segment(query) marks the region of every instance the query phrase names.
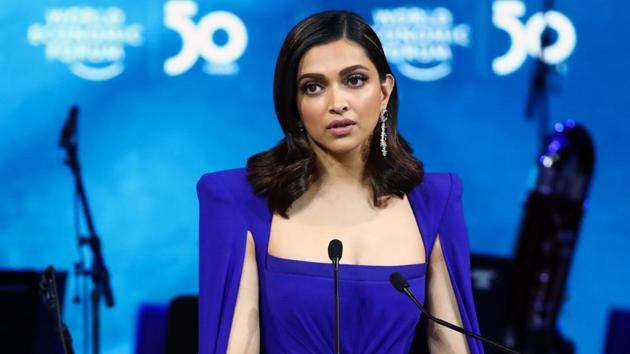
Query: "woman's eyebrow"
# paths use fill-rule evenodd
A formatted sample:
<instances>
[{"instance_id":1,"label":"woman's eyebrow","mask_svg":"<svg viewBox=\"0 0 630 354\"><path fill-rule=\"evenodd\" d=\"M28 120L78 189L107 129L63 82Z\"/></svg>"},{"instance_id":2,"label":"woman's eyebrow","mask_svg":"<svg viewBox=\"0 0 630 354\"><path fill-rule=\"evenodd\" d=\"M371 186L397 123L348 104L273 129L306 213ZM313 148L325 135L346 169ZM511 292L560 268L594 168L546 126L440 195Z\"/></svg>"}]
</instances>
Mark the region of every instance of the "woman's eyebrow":
<instances>
[{"instance_id":1,"label":"woman's eyebrow","mask_svg":"<svg viewBox=\"0 0 630 354\"><path fill-rule=\"evenodd\" d=\"M356 64L358 65L352 65L347 67L343 69L339 72L339 76L342 77L355 70L360 69L369 70L368 68L360 64ZM305 73L301 75L300 76L297 81L299 82L303 79L305 78L309 78L321 80L325 80L325 76L323 74L315 73Z\"/></svg>"},{"instance_id":2,"label":"woman's eyebrow","mask_svg":"<svg viewBox=\"0 0 630 354\"><path fill-rule=\"evenodd\" d=\"M302 74L298 79L297 82L300 82L302 79L309 78L320 80L325 80L325 76L321 74L315 73L304 73L306 74Z\"/></svg>"},{"instance_id":3,"label":"woman's eyebrow","mask_svg":"<svg viewBox=\"0 0 630 354\"><path fill-rule=\"evenodd\" d=\"M358 64L357 65L353 65L345 68L343 69L339 72L339 76L344 76L349 73L357 69L360 69L369 70L368 68L362 65Z\"/></svg>"}]
</instances>

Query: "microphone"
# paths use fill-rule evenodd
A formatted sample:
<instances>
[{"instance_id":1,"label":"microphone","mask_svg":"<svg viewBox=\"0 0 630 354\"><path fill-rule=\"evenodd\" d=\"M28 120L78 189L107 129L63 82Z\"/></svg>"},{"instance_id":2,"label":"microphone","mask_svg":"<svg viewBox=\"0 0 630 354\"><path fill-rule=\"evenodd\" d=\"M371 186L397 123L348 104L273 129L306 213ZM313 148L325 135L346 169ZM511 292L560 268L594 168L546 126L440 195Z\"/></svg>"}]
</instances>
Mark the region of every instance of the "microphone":
<instances>
[{"instance_id":1,"label":"microphone","mask_svg":"<svg viewBox=\"0 0 630 354\"><path fill-rule=\"evenodd\" d=\"M73 105L70 110L67 118L62 130L59 142L59 146L65 148L75 147L77 143L77 138L76 134L77 126L78 106Z\"/></svg>"},{"instance_id":2,"label":"microphone","mask_svg":"<svg viewBox=\"0 0 630 354\"><path fill-rule=\"evenodd\" d=\"M472 332L431 315L418 300L413 293L405 276L398 272L395 272L390 275L390 282L398 291L407 295L423 314L433 321L448 328L474 338L482 341L508 353L519 354L518 352L494 342Z\"/></svg>"},{"instance_id":3,"label":"microphone","mask_svg":"<svg viewBox=\"0 0 630 354\"><path fill-rule=\"evenodd\" d=\"M328 249L328 254L333 264L334 280L334 299L335 335L335 353L340 354L340 324L339 293L339 281L338 277L339 271L339 262L342 256L343 248L342 242L337 239L333 239L329 244Z\"/></svg>"},{"instance_id":4,"label":"microphone","mask_svg":"<svg viewBox=\"0 0 630 354\"><path fill-rule=\"evenodd\" d=\"M330 241L328 248L328 253L330 260L337 263L334 264L338 264L342 256L343 251L343 247L342 242L337 239L334 239Z\"/></svg>"}]
</instances>

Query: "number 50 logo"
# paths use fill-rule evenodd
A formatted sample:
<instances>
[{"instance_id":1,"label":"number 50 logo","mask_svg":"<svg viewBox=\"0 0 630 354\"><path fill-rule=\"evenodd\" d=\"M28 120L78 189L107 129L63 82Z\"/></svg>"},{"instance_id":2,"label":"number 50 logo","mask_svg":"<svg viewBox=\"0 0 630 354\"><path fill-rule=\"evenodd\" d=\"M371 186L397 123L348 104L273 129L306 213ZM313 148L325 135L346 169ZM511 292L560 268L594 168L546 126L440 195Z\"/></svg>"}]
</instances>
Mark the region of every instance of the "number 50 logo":
<instances>
[{"instance_id":1,"label":"number 50 logo","mask_svg":"<svg viewBox=\"0 0 630 354\"><path fill-rule=\"evenodd\" d=\"M164 64L164 71L171 76L179 75L190 69L196 62L199 56L203 57L208 63L212 72L233 73L238 70L235 61L242 55L246 48L248 40L247 31L242 21L234 14L224 11L214 11L201 18L196 25L191 18L197 13L197 4L192 1L167 1L164 6L164 22L165 26L175 31L181 36L182 48L176 55L166 60ZM217 45L213 38L214 33L220 30L226 31L228 38L224 45Z\"/></svg>"},{"instance_id":2,"label":"number 50 logo","mask_svg":"<svg viewBox=\"0 0 630 354\"><path fill-rule=\"evenodd\" d=\"M548 64L557 64L562 62L572 54L576 43L576 34L574 26L564 14L556 11L539 12L534 14L527 22L523 23L519 18L525 14L525 5L522 1L510 0L501 0L493 2L493 24L498 28L506 31L510 38L511 44L509 50L503 55L493 60L492 66L495 73L499 75L507 75L519 69L529 55L536 58L542 58ZM541 50L541 36L547 25L557 32L557 40L549 46L545 47L544 51Z\"/></svg>"}]
</instances>

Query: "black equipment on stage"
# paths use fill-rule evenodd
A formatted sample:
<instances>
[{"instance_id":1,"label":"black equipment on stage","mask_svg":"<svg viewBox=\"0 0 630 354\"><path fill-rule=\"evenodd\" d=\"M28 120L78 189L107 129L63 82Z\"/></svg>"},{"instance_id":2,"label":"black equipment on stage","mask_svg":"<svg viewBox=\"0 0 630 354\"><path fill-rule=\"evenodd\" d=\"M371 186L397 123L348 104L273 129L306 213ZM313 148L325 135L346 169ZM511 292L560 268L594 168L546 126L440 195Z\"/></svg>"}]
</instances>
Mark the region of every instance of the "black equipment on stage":
<instances>
[{"instance_id":1,"label":"black equipment on stage","mask_svg":"<svg viewBox=\"0 0 630 354\"><path fill-rule=\"evenodd\" d=\"M559 313L579 227L585 207L588 189L593 172L594 158L593 143L585 129L570 122L564 124L556 123L556 133L547 139L550 119L549 98L550 78L554 68L548 64L545 55L553 39L551 27L545 22L541 36L541 48L531 82L526 107L526 117L539 119L539 138L544 147L538 165L537 179L528 196L515 255L513 272L508 293L503 343L526 353L544 353L557 354L574 353L573 344L562 337L556 327L557 318ZM554 9L554 0L542 0L542 14Z\"/></svg>"},{"instance_id":2,"label":"black equipment on stage","mask_svg":"<svg viewBox=\"0 0 630 354\"><path fill-rule=\"evenodd\" d=\"M194 354L198 353L198 296L178 296L171 301L168 307L165 346L164 354Z\"/></svg>"},{"instance_id":3,"label":"black equipment on stage","mask_svg":"<svg viewBox=\"0 0 630 354\"><path fill-rule=\"evenodd\" d=\"M605 354L627 354L630 347L630 336L628 335L630 332L630 309L612 309L609 314L605 352Z\"/></svg>"},{"instance_id":4,"label":"black equipment on stage","mask_svg":"<svg viewBox=\"0 0 630 354\"><path fill-rule=\"evenodd\" d=\"M59 354L64 353L59 334L56 330L56 320L40 296L40 283L42 272L36 271L13 271L1 270L0 278L0 352L15 354ZM55 285L58 291L59 304L63 307L64 291L67 277L65 272L57 272L55 279Z\"/></svg>"},{"instance_id":5,"label":"black equipment on stage","mask_svg":"<svg viewBox=\"0 0 630 354\"><path fill-rule=\"evenodd\" d=\"M504 311L506 304L509 281L513 263L510 258L498 256L482 255L471 254L471 270L473 291L480 331L484 336L498 342L502 341L504 330L503 332ZM486 354L490 354L496 352L491 348L486 348Z\"/></svg>"},{"instance_id":6,"label":"black equipment on stage","mask_svg":"<svg viewBox=\"0 0 630 354\"><path fill-rule=\"evenodd\" d=\"M508 292L503 343L525 353L538 353L565 354L574 352L573 345L561 337L556 328L557 320L565 293L565 286L573 255L580 225L587 203L587 197L594 166L594 148L591 138L585 129L570 120L563 124L556 124L554 133L547 139L537 162L538 171L526 202L515 254L513 271Z\"/></svg>"},{"instance_id":7,"label":"black equipment on stage","mask_svg":"<svg viewBox=\"0 0 630 354\"><path fill-rule=\"evenodd\" d=\"M77 274L81 276L90 276L93 282L93 287L91 295L92 311L92 348L94 354L98 354L100 349L100 323L99 308L101 299L103 296L108 307L114 307L114 299L108 272L102 253L100 240L96 233L95 228L89 207L86 194L83 183L78 155L78 137L77 132L78 106L73 106L70 110L69 115L63 127L59 143L60 147L66 150L66 155L64 163L69 166L74 177L75 181L75 192L80 200L89 233L88 237L84 236L78 237L78 245L81 253L81 247L87 245L91 250L93 254L91 268L87 269L81 261L77 264Z\"/></svg>"}]
</instances>

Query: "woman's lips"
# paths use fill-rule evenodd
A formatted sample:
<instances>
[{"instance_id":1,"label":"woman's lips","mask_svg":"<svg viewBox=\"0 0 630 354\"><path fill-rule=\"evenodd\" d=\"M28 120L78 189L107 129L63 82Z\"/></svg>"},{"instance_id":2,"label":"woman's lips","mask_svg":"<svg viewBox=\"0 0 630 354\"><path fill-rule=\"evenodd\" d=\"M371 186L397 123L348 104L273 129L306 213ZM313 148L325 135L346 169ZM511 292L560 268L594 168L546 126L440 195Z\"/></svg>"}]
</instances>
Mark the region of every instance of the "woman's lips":
<instances>
[{"instance_id":1,"label":"woman's lips","mask_svg":"<svg viewBox=\"0 0 630 354\"><path fill-rule=\"evenodd\" d=\"M329 129L332 135L337 136L342 136L350 134L354 126L354 124L352 124L350 125L338 127L330 128Z\"/></svg>"},{"instance_id":2,"label":"woman's lips","mask_svg":"<svg viewBox=\"0 0 630 354\"><path fill-rule=\"evenodd\" d=\"M332 135L337 136L342 136L350 134L353 128L356 123L350 119L340 119L332 121L327 127L330 131Z\"/></svg>"}]
</instances>

